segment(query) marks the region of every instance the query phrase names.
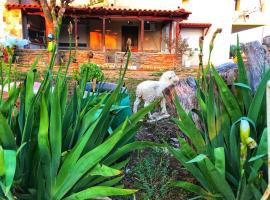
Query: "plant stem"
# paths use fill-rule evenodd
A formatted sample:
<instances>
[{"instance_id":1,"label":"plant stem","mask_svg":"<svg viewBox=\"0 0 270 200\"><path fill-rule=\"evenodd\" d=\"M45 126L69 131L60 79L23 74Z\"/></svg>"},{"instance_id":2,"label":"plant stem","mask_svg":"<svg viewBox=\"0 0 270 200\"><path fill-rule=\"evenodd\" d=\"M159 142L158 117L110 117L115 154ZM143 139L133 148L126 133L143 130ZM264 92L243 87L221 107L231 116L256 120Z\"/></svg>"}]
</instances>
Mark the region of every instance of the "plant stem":
<instances>
[{"instance_id":1,"label":"plant stem","mask_svg":"<svg viewBox=\"0 0 270 200\"><path fill-rule=\"evenodd\" d=\"M270 81L268 81L266 89L267 91L266 90L267 100L267 122L268 132L267 136L268 150L268 163L267 161L268 165L268 184L267 188L262 197L261 200L267 200L270 195L270 164L269 166L270 158Z\"/></svg>"},{"instance_id":2,"label":"plant stem","mask_svg":"<svg viewBox=\"0 0 270 200\"><path fill-rule=\"evenodd\" d=\"M4 60L0 59L0 70L1 84L2 88L1 89L0 104L2 102L3 96L3 90L4 88L3 81L4 83L3 78L3 61Z\"/></svg>"}]
</instances>

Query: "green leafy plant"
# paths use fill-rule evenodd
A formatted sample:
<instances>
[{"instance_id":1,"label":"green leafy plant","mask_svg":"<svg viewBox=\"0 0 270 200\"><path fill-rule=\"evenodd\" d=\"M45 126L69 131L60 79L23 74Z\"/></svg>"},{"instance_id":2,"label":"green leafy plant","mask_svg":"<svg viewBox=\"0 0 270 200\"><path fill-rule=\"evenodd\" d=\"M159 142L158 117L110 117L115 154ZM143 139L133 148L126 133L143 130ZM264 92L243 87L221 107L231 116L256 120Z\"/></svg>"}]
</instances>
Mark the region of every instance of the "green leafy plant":
<instances>
[{"instance_id":1,"label":"green leafy plant","mask_svg":"<svg viewBox=\"0 0 270 200\"><path fill-rule=\"evenodd\" d=\"M81 73L85 73L83 72L89 70L88 77L88 81L92 81L91 82L95 79L96 79L96 81L100 82L104 80L104 74L101 69L97 64L87 63L88 64L84 64L80 67Z\"/></svg>"},{"instance_id":2,"label":"green leafy plant","mask_svg":"<svg viewBox=\"0 0 270 200\"><path fill-rule=\"evenodd\" d=\"M153 149L147 153L144 151L138 154L138 162L129 172L129 176L134 177L134 183L133 183L136 188L140 189L140 199L151 199L156 200L167 199L168 196L171 189L170 185L175 179L176 171L169 168L170 162L170 156L161 149Z\"/></svg>"},{"instance_id":3,"label":"green leafy plant","mask_svg":"<svg viewBox=\"0 0 270 200\"><path fill-rule=\"evenodd\" d=\"M72 60L71 51L66 68L60 67L56 75L53 75L53 68L56 55L56 47L54 47L48 68L37 94L33 92L34 81L37 74L36 66L38 62L38 58L28 72L25 80L18 88L15 84L9 91L8 98L3 98L3 93L1 94L0 115L0 198L15 199L46 199L50 200L71 199L87 199L119 195L131 194L137 191L132 189L123 189L119 182L123 177L122 170L129 160L127 155L131 150L155 146L149 142L132 142L139 126L138 122L154 107L154 103L131 116L127 116L118 127L112 128L111 124L123 107L118 105L122 95L121 90L130 55L129 51L126 65L121 76L118 81L118 86L113 92L89 94L84 98L84 92L90 69L83 70L79 84L73 88L74 95L68 99L67 71ZM16 101L21 105L16 107ZM0 66L2 70L2 60Z\"/></svg>"},{"instance_id":4,"label":"green leafy plant","mask_svg":"<svg viewBox=\"0 0 270 200\"><path fill-rule=\"evenodd\" d=\"M237 81L231 89L229 88L213 66L210 66L208 72L201 74L203 75L198 81L197 98L199 106L195 113L199 116L202 127L202 129L198 128L190 115L186 113L175 95L175 104L177 109L178 117L172 120L177 124L179 128L189 139L190 143L179 137L180 149L169 147L170 151L180 162L198 181L199 185L180 181L175 183L174 185L188 190L205 199L224 199L231 200L235 199L239 200L244 199L260 199L267 186L266 180L267 174L266 168L267 164L264 158L267 154L267 135L265 110L265 99L266 83L270 78L270 71L266 72L263 77L255 94L252 94L248 81L247 74L241 55L240 46L238 41L237 46L238 74Z\"/></svg>"}]
</instances>

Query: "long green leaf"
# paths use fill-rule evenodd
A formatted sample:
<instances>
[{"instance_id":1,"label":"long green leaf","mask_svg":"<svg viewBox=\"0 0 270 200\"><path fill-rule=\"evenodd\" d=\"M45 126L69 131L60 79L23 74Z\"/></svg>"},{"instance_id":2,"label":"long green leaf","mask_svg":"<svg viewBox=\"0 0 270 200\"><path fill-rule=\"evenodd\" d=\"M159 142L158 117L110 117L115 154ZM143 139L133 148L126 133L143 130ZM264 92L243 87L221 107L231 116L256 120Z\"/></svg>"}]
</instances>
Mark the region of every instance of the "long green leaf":
<instances>
[{"instance_id":1,"label":"long green leaf","mask_svg":"<svg viewBox=\"0 0 270 200\"><path fill-rule=\"evenodd\" d=\"M72 174L67 174L66 177L63 182L56 181L56 185L54 197L56 199L61 199L74 185L86 172L92 168L106 156L113 148L121 138L124 135L125 131L124 131L128 124L127 119L123 124L120 130L118 130L108 139L103 143L80 158L74 166L70 166L72 170Z\"/></svg>"},{"instance_id":2,"label":"long green leaf","mask_svg":"<svg viewBox=\"0 0 270 200\"><path fill-rule=\"evenodd\" d=\"M14 92L10 93L9 92L9 96L7 100L2 102L1 107L1 111L4 112L8 112L12 107L13 106L14 106L17 100L21 90L20 86L19 88L16 88L16 84L14 84L14 86L10 89Z\"/></svg>"},{"instance_id":3,"label":"long green leaf","mask_svg":"<svg viewBox=\"0 0 270 200\"><path fill-rule=\"evenodd\" d=\"M61 158L62 138L62 128L61 109L60 100L59 93L60 93L58 84L56 84L55 89L51 96L51 104L50 131L50 138L49 136L51 148L52 163L52 169L53 177L56 177ZM41 123L43 123L42 120Z\"/></svg>"},{"instance_id":4,"label":"long green leaf","mask_svg":"<svg viewBox=\"0 0 270 200\"><path fill-rule=\"evenodd\" d=\"M211 141L217 136L215 124L215 108L214 93L213 82L213 78L214 77L210 76L209 90L209 94L207 100L207 121L208 133L210 141Z\"/></svg>"},{"instance_id":5,"label":"long green leaf","mask_svg":"<svg viewBox=\"0 0 270 200\"><path fill-rule=\"evenodd\" d=\"M48 132L49 126L49 119L47 107L45 98L46 97L42 96L42 101L40 105L40 122L38 134L38 144L39 152L41 160L40 159L42 171L43 176L46 181L46 184L48 191L45 192L50 193L51 183L52 185L51 180L52 176L51 175L51 156L49 140L49 136Z\"/></svg>"},{"instance_id":6,"label":"long green leaf","mask_svg":"<svg viewBox=\"0 0 270 200\"><path fill-rule=\"evenodd\" d=\"M220 174L221 174L224 179L225 179L225 156L224 147L218 147L220 148L216 148L214 149L215 163L215 167Z\"/></svg>"},{"instance_id":7,"label":"long green leaf","mask_svg":"<svg viewBox=\"0 0 270 200\"><path fill-rule=\"evenodd\" d=\"M1 113L0 114L0 142L4 149L15 149L17 148L15 138L13 134L9 125L8 125L7 121Z\"/></svg>"},{"instance_id":8,"label":"long green leaf","mask_svg":"<svg viewBox=\"0 0 270 200\"><path fill-rule=\"evenodd\" d=\"M103 119L107 116L110 109L113 103L116 99L119 91L120 89L120 85L118 85L118 86L111 95L105 105L99 117L96 121L79 140L75 146L70 153L69 153L62 166L57 177L57 185L59 185L63 183L66 177L70 172L70 166L74 166L84 149L85 149L90 146L90 142L89 140L93 133L95 133L95 130L99 130L103 121ZM119 131L120 129L122 127L119 127Z\"/></svg>"},{"instance_id":9,"label":"long green leaf","mask_svg":"<svg viewBox=\"0 0 270 200\"><path fill-rule=\"evenodd\" d=\"M181 151L188 159L192 159L192 158L196 157L196 153L192 147L191 147L187 141L179 136L178 138L179 144L180 142Z\"/></svg>"},{"instance_id":10,"label":"long green leaf","mask_svg":"<svg viewBox=\"0 0 270 200\"><path fill-rule=\"evenodd\" d=\"M246 85L249 86L247 74L243 60L241 53L241 47L240 49L239 39L237 35L237 57L238 75L238 82ZM250 103L251 97L250 90L241 90L241 94L242 94L246 110L248 110L250 106L251 101Z\"/></svg>"},{"instance_id":11,"label":"long green leaf","mask_svg":"<svg viewBox=\"0 0 270 200\"><path fill-rule=\"evenodd\" d=\"M198 152L202 152L204 149L205 143L203 139L201 131L195 130L190 126L185 125L185 122L174 118L172 120L179 128L190 140L191 142L195 147ZM185 116L188 118L189 118L189 116Z\"/></svg>"},{"instance_id":12,"label":"long green leaf","mask_svg":"<svg viewBox=\"0 0 270 200\"><path fill-rule=\"evenodd\" d=\"M103 182L97 185L102 186L110 186L111 187L117 185L115 184L119 184L119 183L124 177L125 176L121 176L117 177L113 179Z\"/></svg>"},{"instance_id":13,"label":"long green leaf","mask_svg":"<svg viewBox=\"0 0 270 200\"><path fill-rule=\"evenodd\" d=\"M77 199L79 200L92 199L100 197L115 196L132 194L138 191L136 190L126 189L122 189L110 187L102 186L95 186L97 187L92 187L83 191L77 193L70 196L66 198L63 199L66 200L73 200Z\"/></svg>"},{"instance_id":14,"label":"long green leaf","mask_svg":"<svg viewBox=\"0 0 270 200\"><path fill-rule=\"evenodd\" d=\"M235 178L240 179L240 154L239 137L239 133L235 122L231 127L231 129L229 139L230 145L229 143L230 155L230 160L228 160L228 161L231 166L233 170L232 173L233 173Z\"/></svg>"},{"instance_id":15,"label":"long green leaf","mask_svg":"<svg viewBox=\"0 0 270 200\"><path fill-rule=\"evenodd\" d=\"M206 167L210 173L210 177L212 180L215 186L218 190L223 196L225 199L230 200L234 200L235 198L234 194L229 184L228 183L221 175L212 163L207 157L205 160Z\"/></svg>"},{"instance_id":16,"label":"long green leaf","mask_svg":"<svg viewBox=\"0 0 270 200\"><path fill-rule=\"evenodd\" d=\"M176 94L175 92L174 97L174 102L176 106L177 113L180 120L174 120L174 121L184 133L185 134L189 137L191 141L199 152L203 151L205 143L202 136L201 132L199 131L194 123L184 110L180 103Z\"/></svg>"},{"instance_id":17,"label":"long green leaf","mask_svg":"<svg viewBox=\"0 0 270 200\"><path fill-rule=\"evenodd\" d=\"M24 88L26 88L25 105L25 112L27 116L29 111L29 110L32 105L32 102L34 97L34 93L33 89L35 76L35 70L36 66L38 63L39 57L37 57L34 63L31 68L27 73L26 84L25 83L26 87Z\"/></svg>"},{"instance_id":18,"label":"long green leaf","mask_svg":"<svg viewBox=\"0 0 270 200\"><path fill-rule=\"evenodd\" d=\"M250 107L248 111L248 118L253 119L251 120L255 122L253 123L257 123L257 121L260 115L261 107L262 109L263 104L265 104L264 100L264 96L265 96L267 82L270 78L270 70L268 70L264 75L258 87L255 95L251 103ZM263 112L265 112L264 110Z\"/></svg>"},{"instance_id":19,"label":"long green leaf","mask_svg":"<svg viewBox=\"0 0 270 200\"><path fill-rule=\"evenodd\" d=\"M214 67L212 67L212 71L217 85L218 87L221 98L229 114L232 119L233 122L240 118L242 114L241 115L241 110L237 102L237 101L232 93L224 81L220 76Z\"/></svg>"},{"instance_id":20,"label":"long green leaf","mask_svg":"<svg viewBox=\"0 0 270 200\"><path fill-rule=\"evenodd\" d=\"M116 176L122 174L123 172L119 170L115 169L112 168L105 165L103 165L97 164L96 167L95 167L90 171L90 175L93 176L97 175L107 177Z\"/></svg>"},{"instance_id":21,"label":"long green leaf","mask_svg":"<svg viewBox=\"0 0 270 200\"><path fill-rule=\"evenodd\" d=\"M262 135L261 136L260 141L257 148L256 154L258 155L263 154L267 154L268 144L267 145L268 133L267 135L268 128L265 128L263 131Z\"/></svg>"},{"instance_id":22,"label":"long green leaf","mask_svg":"<svg viewBox=\"0 0 270 200\"><path fill-rule=\"evenodd\" d=\"M197 185L194 185L193 183L182 181L178 181L174 183L173 182L173 186L179 187L196 194L201 196L207 199L207 198L212 197L212 198L215 197L222 197L219 195L214 195L209 193L201 187Z\"/></svg>"},{"instance_id":23,"label":"long green leaf","mask_svg":"<svg viewBox=\"0 0 270 200\"><path fill-rule=\"evenodd\" d=\"M7 195L10 190L12 183L13 185L14 174L15 176L16 164L16 151L12 150L4 150L4 156L5 174L5 195Z\"/></svg>"},{"instance_id":24,"label":"long green leaf","mask_svg":"<svg viewBox=\"0 0 270 200\"><path fill-rule=\"evenodd\" d=\"M179 160L182 165L198 180L203 187L207 189L210 188L209 184L205 178L204 175L197 166L193 163L186 163L188 160L182 152L181 150L177 150L170 147L168 147L168 149L174 156L177 160Z\"/></svg>"}]
</instances>

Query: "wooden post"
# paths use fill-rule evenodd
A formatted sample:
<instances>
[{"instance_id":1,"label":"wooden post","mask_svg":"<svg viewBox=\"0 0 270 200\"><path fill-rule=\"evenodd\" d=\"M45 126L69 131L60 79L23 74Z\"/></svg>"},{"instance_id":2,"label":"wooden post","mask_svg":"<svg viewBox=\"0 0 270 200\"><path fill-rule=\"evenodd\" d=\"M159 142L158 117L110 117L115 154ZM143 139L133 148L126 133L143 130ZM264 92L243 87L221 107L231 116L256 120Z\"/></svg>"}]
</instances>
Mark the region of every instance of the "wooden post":
<instances>
[{"instance_id":1,"label":"wooden post","mask_svg":"<svg viewBox=\"0 0 270 200\"><path fill-rule=\"evenodd\" d=\"M140 36L141 51L142 53L144 50L144 21L142 18L141 23L141 36L140 34L141 38Z\"/></svg>"},{"instance_id":2,"label":"wooden post","mask_svg":"<svg viewBox=\"0 0 270 200\"><path fill-rule=\"evenodd\" d=\"M172 46L172 22L170 22L169 33L169 51L171 54Z\"/></svg>"},{"instance_id":3,"label":"wooden post","mask_svg":"<svg viewBox=\"0 0 270 200\"><path fill-rule=\"evenodd\" d=\"M74 21L74 26L75 32L74 30L75 44L75 48L77 51L78 47L78 18L79 17L75 16Z\"/></svg>"},{"instance_id":4,"label":"wooden post","mask_svg":"<svg viewBox=\"0 0 270 200\"><path fill-rule=\"evenodd\" d=\"M105 41L106 27L106 19L104 18L102 18L102 48L104 53L106 50L106 46L104 45L106 45Z\"/></svg>"},{"instance_id":5,"label":"wooden post","mask_svg":"<svg viewBox=\"0 0 270 200\"><path fill-rule=\"evenodd\" d=\"M176 25L175 38L175 53L177 53L177 51L176 50L178 49L179 41L179 37L180 39L179 35L180 31L179 26L179 21L176 21Z\"/></svg>"}]
</instances>

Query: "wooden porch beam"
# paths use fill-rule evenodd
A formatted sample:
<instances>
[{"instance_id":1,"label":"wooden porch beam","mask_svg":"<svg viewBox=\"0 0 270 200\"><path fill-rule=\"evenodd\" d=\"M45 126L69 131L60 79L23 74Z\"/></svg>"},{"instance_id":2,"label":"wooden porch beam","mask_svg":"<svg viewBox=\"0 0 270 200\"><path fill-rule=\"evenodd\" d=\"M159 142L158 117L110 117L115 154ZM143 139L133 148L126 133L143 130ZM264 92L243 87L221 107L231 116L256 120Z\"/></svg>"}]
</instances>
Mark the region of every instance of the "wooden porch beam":
<instances>
[{"instance_id":1,"label":"wooden porch beam","mask_svg":"<svg viewBox=\"0 0 270 200\"><path fill-rule=\"evenodd\" d=\"M179 41L180 35L179 37L180 32L179 21L176 21L175 37L175 49L178 49Z\"/></svg>"},{"instance_id":2,"label":"wooden porch beam","mask_svg":"<svg viewBox=\"0 0 270 200\"><path fill-rule=\"evenodd\" d=\"M74 29L75 44L75 48L78 49L78 18L76 15L74 18L74 27L75 31Z\"/></svg>"},{"instance_id":3,"label":"wooden porch beam","mask_svg":"<svg viewBox=\"0 0 270 200\"><path fill-rule=\"evenodd\" d=\"M141 23L141 28L140 26L141 30L141 34L140 37L141 35L140 40L141 52L145 51L144 50L144 21L142 18Z\"/></svg>"},{"instance_id":4,"label":"wooden porch beam","mask_svg":"<svg viewBox=\"0 0 270 200\"><path fill-rule=\"evenodd\" d=\"M104 53L106 50L105 36L106 32L106 18L102 18L102 48Z\"/></svg>"},{"instance_id":5,"label":"wooden porch beam","mask_svg":"<svg viewBox=\"0 0 270 200\"><path fill-rule=\"evenodd\" d=\"M169 27L169 50L170 54L172 50L172 30L173 26L172 28L172 22L170 22Z\"/></svg>"}]
</instances>

